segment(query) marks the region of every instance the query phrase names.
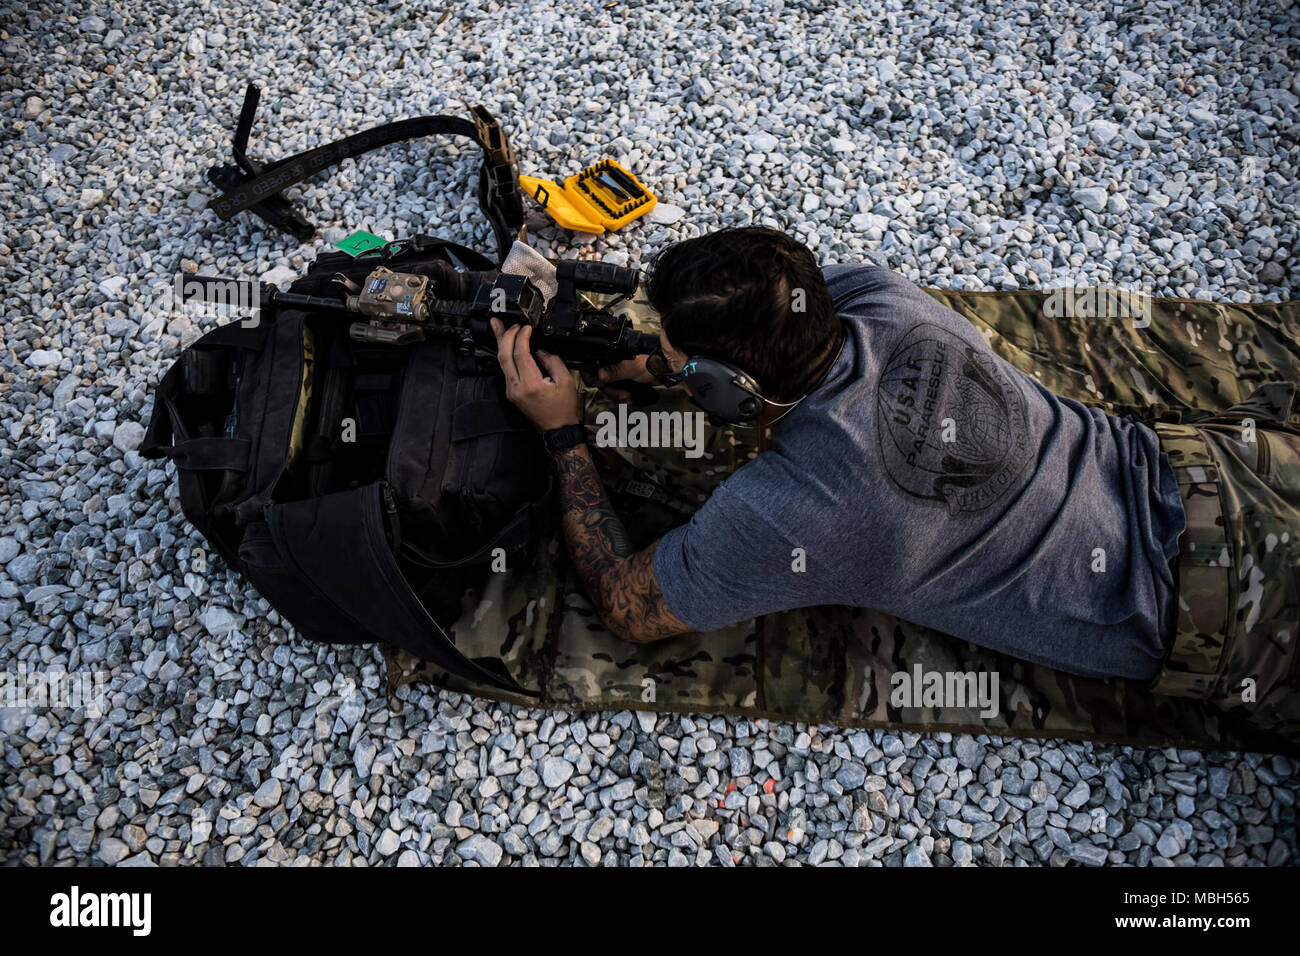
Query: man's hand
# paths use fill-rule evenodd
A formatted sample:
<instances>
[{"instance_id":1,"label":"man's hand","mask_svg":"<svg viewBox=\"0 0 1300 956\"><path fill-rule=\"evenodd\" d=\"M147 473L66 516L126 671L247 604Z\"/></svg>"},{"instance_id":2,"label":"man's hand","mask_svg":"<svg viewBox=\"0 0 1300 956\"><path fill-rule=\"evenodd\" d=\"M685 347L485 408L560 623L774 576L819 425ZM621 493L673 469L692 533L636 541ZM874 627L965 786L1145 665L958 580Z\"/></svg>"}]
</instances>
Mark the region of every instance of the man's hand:
<instances>
[{"instance_id":1,"label":"man's hand","mask_svg":"<svg viewBox=\"0 0 1300 956\"><path fill-rule=\"evenodd\" d=\"M655 385L657 380L646 370L647 355L641 355L601 369L594 373L583 372L583 378L588 386L599 386L602 392L615 401L622 402L629 402L632 396L624 389L612 387L612 383L627 380Z\"/></svg>"},{"instance_id":2,"label":"man's hand","mask_svg":"<svg viewBox=\"0 0 1300 956\"><path fill-rule=\"evenodd\" d=\"M507 398L542 432L572 424L580 424L581 419L576 384L569 370L558 356L543 352L537 353L543 367L534 359L530 347L532 326L516 325L506 329L498 318L492 318L490 323L498 344L497 357L505 377Z\"/></svg>"}]
</instances>

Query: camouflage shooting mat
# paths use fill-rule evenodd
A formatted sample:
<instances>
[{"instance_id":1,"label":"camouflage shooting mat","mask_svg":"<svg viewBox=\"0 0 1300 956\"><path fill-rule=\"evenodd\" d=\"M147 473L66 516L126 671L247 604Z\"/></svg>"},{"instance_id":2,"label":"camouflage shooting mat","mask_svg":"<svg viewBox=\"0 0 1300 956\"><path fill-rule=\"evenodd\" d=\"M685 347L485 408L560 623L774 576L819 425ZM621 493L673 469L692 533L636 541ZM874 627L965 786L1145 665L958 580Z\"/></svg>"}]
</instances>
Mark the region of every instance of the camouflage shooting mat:
<instances>
[{"instance_id":1,"label":"camouflage shooting mat","mask_svg":"<svg viewBox=\"0 0 1300 956\"><path fill-rule=\"evenodd\" d=\"M500 656L521 686L541 691L536 699L472 685L399 651L387 650L390 689L411 680L520 705L575 710L642 710L736 715L855 727L1085 739L1114 743L1294 753L1295 745L1264 733L1239 717L1190 698L1156 696L1141 682L1077 677L978 648L974 645L876 611L838 606L787 611L704 634L694 633L646 645L630 645L607 632L574 581L558 538L532 567L492 575L482 592L467 595L464 613L450 632L467 657ZM928 289L928 293L972 322L1001 356L1057 393L1116 414L1176 420L1183 411L1226 409L1269 380L1300 382L1300 303L1225 304L1183 299L1149 299L1149 316L1089 318L1100 310L1038 292L969 292ZM592 448L614 503L638 548L685 521L721 480L762 450L766 434L750 428L708 427L704 456L687 460L682 449ZM996 714L974 707L893 706L890 675L972 672L998 674ZM615 311L630 310L639 328L657 332L657 317L642 295ZM596 414L614 407L602 394L583 388L587 423L594 436ZM685 396L669 394L655 410L693 410Z\"/></svg>"}]
</instances>

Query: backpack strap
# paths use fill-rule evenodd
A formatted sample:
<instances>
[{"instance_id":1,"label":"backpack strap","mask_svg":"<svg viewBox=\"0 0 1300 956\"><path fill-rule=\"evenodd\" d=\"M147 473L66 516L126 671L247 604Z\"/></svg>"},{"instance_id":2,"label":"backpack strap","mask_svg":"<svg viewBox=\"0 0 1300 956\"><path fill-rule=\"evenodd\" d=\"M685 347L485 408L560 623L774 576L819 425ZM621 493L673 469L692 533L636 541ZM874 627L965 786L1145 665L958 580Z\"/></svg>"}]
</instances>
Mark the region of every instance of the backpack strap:
<instances>
[{"instance_id":1,"label":"backpack strap","mask_svg":"<svg viewBox=\"0 0 1300 956\"><path fill-rule=\"evenodd\" d=\"M421 234L409 238L393 240L385 245L379 253L386 263L407 256L426 256L439 260L444 260L458 269L462 268L471 272L497 270L498 266L480 253L453 241Z\"/></svg>"},{"instance_id":2,"label":"backpack strap","mask_svg":"<svg viewBox=\"0 0 1300 956\"><path fill-rule=\"evenodd\" d=\"M247 142L261 89L252 83L248 86L233 142L234 165L213 166L207 177L225 192L208 203L222 221L228 220L246 209L304 242L315 234L315 227L293 208L283 194L283 190L347 158L355 157L389 144L435 134L460 135L476 141L485 153L479 176L477 199L493 230L498 245L499 262L503 262L524 221L516 158L505 131L482 105L471 108L471 119L445 115L422 116L378 126L296 155L265 164L256 163L246 155Z\"/></svg>"}]
</instances>

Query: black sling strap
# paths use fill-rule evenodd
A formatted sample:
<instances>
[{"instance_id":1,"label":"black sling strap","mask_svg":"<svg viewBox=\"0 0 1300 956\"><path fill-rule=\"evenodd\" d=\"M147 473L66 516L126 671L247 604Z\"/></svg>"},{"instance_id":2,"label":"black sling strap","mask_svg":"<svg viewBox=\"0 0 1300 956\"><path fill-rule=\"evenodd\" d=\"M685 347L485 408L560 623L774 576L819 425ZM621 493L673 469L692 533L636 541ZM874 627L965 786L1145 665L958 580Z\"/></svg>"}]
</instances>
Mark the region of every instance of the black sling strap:
<instances>
[{"instance_id":1,"label":"black sling strap","mask_svg":"<svg viewBox=\"0 0 1300 956\"><path fill-rule=\"evenodd\" d=\"M247 142L261 89L252 83L248 86L233 142L234 165L213 166L208 178L224 192L208 204L224 222L246 209L304 242L314 236L315 228L282 196L283 190L335 164L392 143L437 134L449 134L469 137L484 149L484 162L479 175L477 199L493 230L499 253L499 262L503 262L524 221L516 158L503 128L482 105L471 108L471 119L445 115L422 116L378 126L296 155L262 165L246 156Z\"/></svg>"}]
</instances>

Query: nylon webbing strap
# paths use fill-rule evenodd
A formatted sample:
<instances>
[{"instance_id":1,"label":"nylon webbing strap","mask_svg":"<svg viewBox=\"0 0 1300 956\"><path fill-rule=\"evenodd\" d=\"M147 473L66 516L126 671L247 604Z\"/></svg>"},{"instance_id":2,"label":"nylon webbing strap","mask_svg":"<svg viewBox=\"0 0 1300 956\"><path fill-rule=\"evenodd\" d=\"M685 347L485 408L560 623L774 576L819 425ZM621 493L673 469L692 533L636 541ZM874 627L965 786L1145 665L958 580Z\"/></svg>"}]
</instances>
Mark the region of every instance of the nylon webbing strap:
<instances>
[{"instance_id":1,"label":"nylon webbing strap","mask_svg":"<svg viewBox=\"0 0 1300 956\"><path fill-rule=\"evenodd\" d=\"M323 146L280 160L265 164L262 174L212 200L209 204L221 220L228 220L241 211L341 161L399 141L442 133L451 133L477 139L475 128L469 121L451 116L424 116L375 127Z\"/></svg>"},{"instance_id":2,"label":"nylon webbing strap","mask_svg":"<svg viewBox=\"0 0 1300 956\"><path fill-rule=\"evenodd\" d=\"M1177 618L1163 665L1150 688L1157 694L1203 697L1214 691L1225 648L1232 638L1235 581L1231 563L1232 543L1228 537L1217 462L1205 441L1194 426L1158 422L1155 428L1178 483L1185 513L1185 529L1179 540Z\"/></svg>"},{"instance_id":3,"label":"nylon webbing strap","mask_svg":"<svg viewBox=\"0 0 1300 956\"><path fill-rule=\"evenodd\" d=\"M422 116L378 126L313 149L263 165L252 162L244 153L260 91L250 84L235 135L234 152L237 168L226 166L214 168L208 177L226 191L208 203L220 219L227 220L248 209L275 225L301 236L301 219L282 196L283 190L342 161L396 142L438 134L460 135L471 139L484 150L484 162L479 174L478 201L494 232L499 252L499 262L503 262L523 222L523 210L514 155L503 130L483 107L474 107L474 120L444 115Z\"/></svg>"},{"instance_id":4,"label":"nylon webbing strap","mask_svg":"<svg viewBox=\"0 0 1300 956\"><path fill-rule=\"evenodd\" d=\"M189 395L210 395L231 389L231 372L233 367L229 354L222 350L188 349L180 355L185 392Z\"/></svg>"},{"instance_id":5,"label":"nylon webbing strap","mask_svg":"<svg viewBox=\"0 0 1300 956\"><path fill-rule=\"evenodd\" d=\"M251 445L248 440L211 437L190 439L170 448L164 449L163 453L179 468L189 470L231 470L243 472L247 470Z\"/></svg>"}]
</instances>

